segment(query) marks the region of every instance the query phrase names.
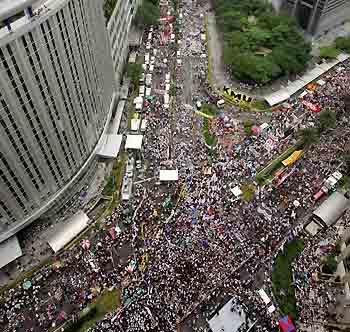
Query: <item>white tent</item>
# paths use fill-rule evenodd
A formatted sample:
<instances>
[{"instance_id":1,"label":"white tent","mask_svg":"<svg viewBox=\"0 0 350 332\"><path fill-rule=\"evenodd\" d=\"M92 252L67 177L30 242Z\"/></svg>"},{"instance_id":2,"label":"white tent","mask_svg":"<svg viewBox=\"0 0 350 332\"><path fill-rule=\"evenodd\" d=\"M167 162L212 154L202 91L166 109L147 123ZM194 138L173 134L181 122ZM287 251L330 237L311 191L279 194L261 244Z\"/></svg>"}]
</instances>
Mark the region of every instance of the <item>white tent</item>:
<instances>
[{"instance_id":1,"label":"white tent","mask_svg":"<svg viewBox=\"0 0 350 332\"><path fill-rule=\"evenodd\" d=\"M264 289L259 289L258 292L263 301L267 306L271 301Z\"/></svg>"},{"instance_id":2,"label":"white tent","mask_svg":"<svg viewBox=\"0 0 350 332\"><path fill-rule=\"evenodd\" d=\"M105 135L105 137L100 149L97 154L99 156L105 158L116 158L119 152L123 137L123 135L113 134L108 134L110 135Z\"/></svg>"},{"instance_id":3,"label":"white tent","mask_svg":"<svg viewBox=\"0 0 350 332\"><path fill-rule=\"evenodd\" d=\"M165 104L169 104L169 102L170 98L168 94L164 94L164 102Z\"/></svg>"},{"instance_id":4,"label":"white tent","mask_svg":"<svg viewBox=\"0 0 350 332\"><path fill-rule=\"evenodd\" d=\"M143 97L139 96L135 98L133 102L134 104L138 104L143 102ZM140 86L140 92L142 91L143 93L144 89L144 86Z\"/></svg>"},{"instance_id":5,"label":"white tent","mask_svg":"<svg viewBox=\"0 0 350 332\"><path fill-rule=\"evenodd\" d=\"M178 171L177 169L175 170L160 170L159 180L162 181L178 181Z\"/></svg>"},{"instance_id":6,"label":"white tent","mask_svg":"<svg viewBox=\"0 0 350 332\"><path fill-rule=\"evenodd\" d=\"M276 307L272 304L272 305L268 307L268 313L272 314L272 313L276 311Z\"/></svg>"},{"instance_id":7,"label":"white tent","mask_svg":"<svg viewBox=\"0 0 350 332\"><path fill-rule=\"evenodd\" d=\"M58 225L57 229L54 233L52 237L48 239L48 243L55 253L62 249L66 245L71 241L88 226L89 218L83 211L79 211L74 215L67 220L67 222Z\"/></svg>"},{"instance_id":8,"label":"white tent","mask_svg":"<svg viewBox=\"0 0 350 332\"><path fill-rule=\"evenodd\" d=\"M316 235L322 228L319 224L313 221L312 221L305 226L305 230L312 236Z\"/></svg>"},{"instance_id":9,"label":"white tent","mask_svg":"<svg viewBox=\"0 0 350 332\"><path fill-rule=\"evenodd\" d=\"M139 130L141 120L139 119L131 119L131 129L132 131L136 131Z\"/></svg>"},{"instance_id":10,"label":"white tent","mask_svg":"<svg viewBox=\"0 0 350 332\"><path fill-rule=\"evenodd\" d=\"M23 255L20 245L16 236L13 236L1 243L0 244L0 268L1 268L5 266L19 257Z\"/></svg>"},{"instance_id":11,"label":"white tent","mask_svg":"<svg viewBox=\"0 0 350 332\"><path fill-rule=\"evenodd\" d=\"M237 197L241 196L242 192L239 186L235 186L234 188L231 188L231 191L234 196Z\"/></svg>"},{"instance_id":12,"label":"white tent","mask_svg":"<svg viewBox=\"0 0 350 332\"><path fill-rule=\"evenodd\" d=\"M142 147L143 135L127 135L125 146L125 149L133 149L140 150Z\"/></svg>"}]
</instances>

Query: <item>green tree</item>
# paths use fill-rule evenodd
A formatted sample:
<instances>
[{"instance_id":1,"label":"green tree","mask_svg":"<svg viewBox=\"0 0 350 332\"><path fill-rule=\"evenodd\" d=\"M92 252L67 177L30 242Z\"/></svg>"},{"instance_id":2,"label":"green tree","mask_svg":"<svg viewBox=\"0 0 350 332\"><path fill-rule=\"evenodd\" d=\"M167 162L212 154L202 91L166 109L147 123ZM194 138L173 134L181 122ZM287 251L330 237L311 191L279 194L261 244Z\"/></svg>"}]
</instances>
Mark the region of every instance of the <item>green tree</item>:
<instances>
[{"instance_id":1,"label":"green tree","mask_svg":"<svg viewBox=\"0 0 350 332\"><path fill-rule=\"evenodd\" d=\"M169 92L170 96L176 96L177 88L175 83L171 83Z\"/></svg>"},{"instance_id":2,"label":"green tree","mask_svg":"<svg viewBox=\"0 0 350 332\"><path fill-rule=\"evenodd\" d=\"M304 37L298 30L296 22L293 18L287 16L274 14L271 5L265 1L257 0L215 0L214 7L219 28L223 31L224 43L223 58L224 62L230 69L231 74L235 79L255 81L257 83L264 84L282 75L286 74L297 73L304 70L308 62L311 58L311 44L305 41Z\"/></svg>"},{"instance_id":3,"label":"green tree","mask_svg":"<svg viewBox=\"0 0 350 332\"><path fill-rule=\"evenodd\" d=\"M114 9L117 2L117 0L105 0L103 7L104 11L104 14L107 21L107 23L112 14Z\"/></svg>"},{"instance_id":4,"label":"green tree","mask_svg":"<svg viewBox=\"0 0 350 332\"><path fill-rule=\"evenodd\" d=\"M128 63L127 66L126 73L128 78L130 78L131 82L135 85L137 85L140 79L143 72L143 69L141 64L133 63Z\"/></svg>"},{"instance_id":5,"label":"green tree","mask_svg":"<svg viewBox=\"0 0 350 332\"><path fill-rule=\"evenodd\" d=\"M319 133L317 129L315 128L304 128L306 129L301 129L298 134L298 136L300 140L300 145L306 148L314 144L318 143L319 139Z\"/></svg>"},{"instance_id":6,"label":"green tree","mask_svg":"<svg viewBox=\"0 0 350 332\"><path fill-rule=\"evenodd\" d=\"M319 125L320 131L324 131L328 129L329 128L335 128L336 126L336 113L329 109L327 109L322 112L321 113L319 117Z\"/></svg>"},{"instance_id":7,"label":"green tree","mask_svg":"<svg viewBox=\"0 0 350 332\"><path fill-rule=\"evenodd\" d=\"M268 56L262 57L253 55L248 53L246 54L242 54L236 58L236 62L232 66L232 75L241 80L250 80L261 83L267 83L273 78L278 77L281 73L281 68L276 64L272 61L272 57Z\"/></svg>"},{"instance_id":8,"label":"green tree","mask_svg":"<svg viewBox=\"0 0 350 332\"><path fill-rule=\"evenodd\" d=\"M335 39L335 44L336 48L349 52L350 52L350 37L339 37Z\"/></svg>"},{"instance_id":9,"label":"green tree","mask_svg":"<svg viewBox=\"0 0 350 332\"><path fill-rule=\"evenodd\" d=\"M326 59L333 59L337 57L340 53L340 52L337 48L331 47L324 47L320 48L320 57Z\"/></svg>"},{"instance_id":10,"label":"green tree","mask_svg":"<svg viewBox=\"0 0 350 332\"><path fill-rule=\"evenodd\" d=\"M139 6L136 14L134 20L135 23L138 27L143 28L147 26L155 25L159 22L160 14L159 6L154 4L151 0L144 0L141 5L142 6Z\"/></svg>"}]
</instances>

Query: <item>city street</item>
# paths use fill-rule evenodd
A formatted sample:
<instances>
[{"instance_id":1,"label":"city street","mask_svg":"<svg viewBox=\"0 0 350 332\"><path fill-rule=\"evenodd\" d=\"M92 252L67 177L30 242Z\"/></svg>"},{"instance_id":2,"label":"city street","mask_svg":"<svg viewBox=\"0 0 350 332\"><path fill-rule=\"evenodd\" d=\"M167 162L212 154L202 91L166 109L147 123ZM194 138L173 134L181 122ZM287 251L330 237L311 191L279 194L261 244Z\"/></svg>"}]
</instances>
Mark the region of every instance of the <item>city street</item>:
<instances>
[{"instance_id":1,"label":"city street","mask_svg":"<svg viewBox=\"0 0 350 332\"><path fill-rule=\"evenodd\" d=\"M176 10L170 0L161 11L168 12L177 19L182 32L175 33L175 23L164 23L144 30L144 37L152 32L151 46L147 48L145 40L137 51L145 66L145 76L151 74L151 94L144 97L141 110L132 115L148 121L146 130L123 128L127 134L143 134L142 151L128 150L128 160L140 160L140 167L134 166L132 172L133 188L131 198L120 201L117 207L92 233L88 249L80 245L55 257L56 265L43 267L31 280L31 287L25 289L22 283L5 293L0 305L0 330L4 332L19 331L20 327L32 325L34 331L60 331L60 327L109 289L118 289L121 296L119 306L89 327L88 332L193 331L209 331L223 315L235 317L234 331L280 331L276 321L283 315L272 293L271 274L275 257L284 244L300 236L304 239L307 254L313 256L313 248L319 248L321 238L312 238L304 234L301 226L304 216L312 212L318 204L313 198L325 179L336 170L344 171L338 154L349 144L350 128L340 95L350 87L350 65L348 61L339 65L322 77L325 83L319 84L317 90L304 96L304 100L336 111L338 129L327 131L320 136L319 143L305 148L301 157L293 165L291 175L276 185L277 176L269 182L258 184L257 174L277 157L298 142L298 129L312 127L318 125L318 113L311 112L298 95L287 101L289 106L266 114L244 113L240 106L226 103L221 107L208 96L208 46L220 54L217 44L204 39L206 17L212 20L214 13L208 14L209 5L193 1L181 3ZM312 323L309 305L310 289L305 284L318 267L302 255L294 267L300 277L297 294L297 305L301 312L300 320L307 330ZM197 107L197 102L212 105L217 113L208 120L209 131L217 140L214 146L207 145L203 132L206 114L201 113L205 107ZM159 181L160 170L178 170L178 180ZM214 77L216 88L221 90L225 82L217 69L218 63L214 63ZM264 289L270 298L275 310L270 312L259 294L259 289ZM331 227L323 234L331 242L338 238L335 227ZM245 191L235 195L235 188L253 188L251 197L246 198ZM257 131L248 134L243 130L248 119ZM328 313L325 305L319 309L318 319L324 319ZM146 57L154 57L152 72ZM163 38L169 25L173 32ZM337 294L331 294L329 302L333 303ZM135 98L133 91L129 96L130 101ZM217 39L212 33L209 38Z\"/></svg>"}]
</instances>

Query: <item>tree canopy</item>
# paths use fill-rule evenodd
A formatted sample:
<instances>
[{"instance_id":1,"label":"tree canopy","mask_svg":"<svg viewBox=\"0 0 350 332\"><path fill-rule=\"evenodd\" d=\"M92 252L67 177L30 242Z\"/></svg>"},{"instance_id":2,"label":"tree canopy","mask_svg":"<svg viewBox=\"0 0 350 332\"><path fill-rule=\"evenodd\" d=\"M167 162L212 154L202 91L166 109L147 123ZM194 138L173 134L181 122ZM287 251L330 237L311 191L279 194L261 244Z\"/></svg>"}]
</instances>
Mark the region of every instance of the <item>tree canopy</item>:
<instances>
[{"instance_id":1,"label":"tree canopy","mask_svg":"<svg viewBox=\"0 0 350 332\"><path fill-rule=\"evenodd\" d=\"M135 24L141 28L148 26L154 25L158 23L160 18L159 1L157 0L143 0L141 5L139 7L135 16L134 21L135 19Z\"/></svg>"},{"instance_id":2,"label":"tree canopy","mask_svg":"<svg viewBox=\"0 0 350 332\"><path fill-rule=\"evenodd\" d=\"M225 64L229 66L233 78L243 81L254 82L261 84L267 83L276 78L282 75L297 73L305 69L307 63L311 58L311 45L307 43L302 35L298 30L296 23L293 19L287 16L279 15L275 14L271 6L265 2L260 0L236 0L233 2L230 0L216 0L215 7L218 25L222 32L224 37L224 45L223 56Z\"/></svg>"},{"instance_id":3,"label":"tree canopy","mask_svg":"<svg viewBox=\"0 0 350 332\"><path fill-rule=\"evenodd\" d=\"M134 85L136 85L140 79L142 75L143 71L143 68L141 64L136 64L138 63L132 64L134 63L129 63L128 65L127 63L126 73L128 78L130 78L130 79Z\"/></svg>"},{"instance_id":4,"label":"tree canopy","mask_svg":"<svg viewBox=\"0 0 350 332\"><path fill-rule=\"evenodd\" d=\"M103 8L104 10L104 14L107 21L107 23L112 14L114 9L117 2L117 0L105 0L104 3Z\"/></svg>"}]
</instances>

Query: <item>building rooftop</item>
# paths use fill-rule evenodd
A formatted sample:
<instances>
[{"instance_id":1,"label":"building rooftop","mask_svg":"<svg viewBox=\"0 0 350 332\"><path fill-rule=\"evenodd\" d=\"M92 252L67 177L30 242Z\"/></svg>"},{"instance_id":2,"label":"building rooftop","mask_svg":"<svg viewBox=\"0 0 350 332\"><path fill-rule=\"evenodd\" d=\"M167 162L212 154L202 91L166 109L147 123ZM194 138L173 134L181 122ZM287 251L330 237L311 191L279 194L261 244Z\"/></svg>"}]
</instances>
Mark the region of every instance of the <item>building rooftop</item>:
<instances>
[{"instance_id":1,"label":"building rooftop","mask_svg":"<svg viewBox=\"0 0 350 332\"><path fill-rule=\"evenodd\" d=\"M1 21L14 15L15 15L23 10L37 1L38 0L0 0L0 19Z\"/></svg>"}]
</instances>

